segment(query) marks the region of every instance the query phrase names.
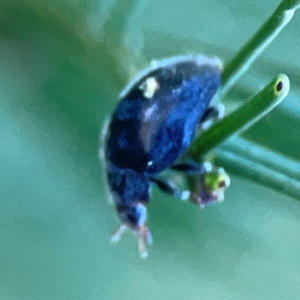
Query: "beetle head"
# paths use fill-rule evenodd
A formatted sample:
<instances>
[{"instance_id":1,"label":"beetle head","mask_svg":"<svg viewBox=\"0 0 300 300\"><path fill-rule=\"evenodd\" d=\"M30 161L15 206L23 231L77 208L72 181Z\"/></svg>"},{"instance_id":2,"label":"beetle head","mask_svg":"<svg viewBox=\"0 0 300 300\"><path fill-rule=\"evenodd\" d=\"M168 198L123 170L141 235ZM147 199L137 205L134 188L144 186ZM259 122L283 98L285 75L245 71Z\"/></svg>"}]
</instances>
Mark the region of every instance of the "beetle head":
<instances>
[{"instance_id":1,"label":"beetle head","mask_svg":"<svg viewBox=\"0 0 300 300\"><path fill-rule=\"evenodd\" d=\"M116 208L120 218L123 223L133 230L137 231L141 227L145 225L147 214L147 210L146 205L140 202L138 202L135 204L130 206L124 205L117 205Z\"/></svg>"},{"instance_id":2,"label":"beetle head","mask_svg":"<svg viewBox=\"0 0 300 300\"><path fill-rule=\"evenodd\" d=\"M148 177L141 173L129 169L113 168L111 166L108 177L113 200L120 219L122 223L122 225L112 238L112 242L118 242L126 229L129 228L137 235L139 244L139 250L141 257L147 257L146 243L151 243L152 238L148 229L145 224L147 217L147 210L146 206L148 202L150 185Z\"/></svg>"},{"instance_id":3,"label":"beetle head","mask_svg":"<svg viewBox=\"0 0 300 300\"><path fill-rule=\"evenodd\" d=\"M137 235L138 241L139 253L142 258L147 258L147 249L146 244L152 244L152 238L151 234L149 230L145 225L146 220L147 216L147 209L144 203L138 202L131 206L126 206L118 205L117 210L120 218L123 223L112 237L112 242L116 243L120 240L122 235L128 227Z\"/></svg>"}]
</instances>

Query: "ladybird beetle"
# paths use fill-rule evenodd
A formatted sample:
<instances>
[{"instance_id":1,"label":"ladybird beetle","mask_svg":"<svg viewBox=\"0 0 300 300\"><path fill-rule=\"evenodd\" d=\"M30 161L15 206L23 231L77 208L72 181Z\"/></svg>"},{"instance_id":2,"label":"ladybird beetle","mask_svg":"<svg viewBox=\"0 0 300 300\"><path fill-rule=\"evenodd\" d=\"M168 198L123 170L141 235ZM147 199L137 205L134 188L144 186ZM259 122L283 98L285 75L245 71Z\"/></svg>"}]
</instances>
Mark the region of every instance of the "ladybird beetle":
<instances>
[{"instance_id":1,"label":"ladybird beetle","mask_svg":"<svg viewBox=\"0 0 300 300\"><path fill-rule=\"evenodd\" d=\"M221 75L222 65L219 59L211 58L201 55L190 55L169 58L155 63L148 69L139 74L125 89L120 95L120 99L107 125L102 152L106 170L108 184L114 205L122 224L112 238L113 243L119 241L124 231L129 228L138 236L139 252L142 258L147 256L146 243L151 243L152 239L150 232L146 226L147 206L149 202L151 187L154 184L163 191L168 193L182 200L190 200L202 207L215 200L223 201L223 189L229 185L229 177L222 168L217 169L208 163L198 164L192 161L183 162L175 164L178 159L186 152L197 132L206 128L207 122L214 118L220 118L224 111L223 106L215 107L209 105L221 84ZM181 191L172 183L158 177L159 173L168 168L181 172L188 173L199 177L199 189L197 193L188 191Z\"/></svg>"}]
</instances>

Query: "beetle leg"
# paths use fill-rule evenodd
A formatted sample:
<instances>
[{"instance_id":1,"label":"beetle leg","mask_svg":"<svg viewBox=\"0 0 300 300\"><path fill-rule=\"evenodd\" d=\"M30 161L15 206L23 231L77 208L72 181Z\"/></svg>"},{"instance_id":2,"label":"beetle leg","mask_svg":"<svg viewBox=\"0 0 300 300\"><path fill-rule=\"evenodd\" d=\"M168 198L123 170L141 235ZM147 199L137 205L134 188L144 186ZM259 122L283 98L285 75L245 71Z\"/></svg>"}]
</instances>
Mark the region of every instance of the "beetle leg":
<instances>
[{"instance_id":1,"label":"beetle leg","mask_svg":"<svg viewBox=\"0 0 300 300\"><path fill-rule=\"evenodd\" d=\"M191 192L187 190L182 191L177 188L174 183L158 178L151 178L151 181L155 183L160 190L166 193L170 194L174 197L179 199L185 201L190 199Z\"/></svg>"},{"instance_id":2,"label":"beetle leg","mask_svg":"<svg viewBox=\"0 0 300 300\"><path fill-rule=\"evenodd\" d=\"M142 226L138 229L137 233L138 243L139 254L142 259L143 259L147 258L148 254L147 248L146 244L152 244L153 241L152 236L149 230L146 226Z\"/></svg>"},{"instance_id":3,"label":"beetle leg","mask_svg":"<svg viewBox=\"0 0 300 300\"><path fill-rule=\"evenodd\" d=\"M148 228L144 225L143 225L138 229L136 231L136 235L138 240L138 244L139 254L142 259L145 259L148 255L147 248L146 244L151 244L153 243L153 239L151 234ZM121 240L122 236L128 228L127 225L123 224L119 226L119 227L116 231L111 238L111 243L116 244Z\"/></svg>"},{"instance_id":4,"label":"beetle leg","mask_svg":"<svg viewBox=\"0 0 300 300\"><path fill-rule=\"evenodd\" d=\"M214 167L211 163L207 162L200 164L193 161L188 161L188 162L176 164L170 167L173 170L197 177L197 185L194 191L189 192L189 194L186 193L191 201L196 204L203 208L209 203L217 201L221 203L224 199L224 192L226 188L230 185L230 179L229 177L223 168ZM179 194L181 193L177 190L172 191L172 185L164 185L163 186L164 182L159 184L161 189L173 194Z\"/></svg>"},{"instance_id":5,"label":"beetle leg","mask_svg":"<svg viewBox=\"0 0 300 300\"><path fill-rule=\"evenodd\" d=\"M202 175L206 173L211 172L213 167L210 162L206 162L202 164L197 163L193 161L188 161L190 162L181 163L173 165L170 168L173 170L187 174L192 175Z\"/></svg>"},{"instance_id":6,"label":"beetle leg","mask_svg":"<svg viewBox=\"0 0 300 300\"><path fill-rule=\"evenodd\" d=\"M127 226L125 224L121 224L123 225L120 225L118 229L116 231L111 238L111 242L115 244L119 242L120 241L122 236L127 229Z\"/></svg>"},{"instance_id":7,"label":"beetle leg","mask_svg":"<svg viewBox=\"0 0 300 300\"><path fill-rule=\"evenodd\" d=\"M210 106L204 113L199 123L199 130L202 131L206 130L212 125L214 120L220 120L224 117L225 113L225 107L223 104L219 103L218 105L214 106Z\"/></svg>"}]
</instances>

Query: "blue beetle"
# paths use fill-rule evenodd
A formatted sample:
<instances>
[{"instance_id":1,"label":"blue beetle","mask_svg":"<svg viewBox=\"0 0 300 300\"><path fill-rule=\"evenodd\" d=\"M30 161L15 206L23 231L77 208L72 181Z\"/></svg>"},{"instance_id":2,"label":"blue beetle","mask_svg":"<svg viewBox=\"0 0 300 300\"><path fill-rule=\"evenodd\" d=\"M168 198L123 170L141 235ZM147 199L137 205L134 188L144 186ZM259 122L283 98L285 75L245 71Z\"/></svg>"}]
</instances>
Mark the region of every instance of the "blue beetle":
<instances>
[{"instance_id":1,"label":"blue beetle","mask_svg":"<svg viewBox=\"0 0 300 300\"><path fill-rule=\"evenodd\" d=\"M184 200L188 199L202 206L213 200L223 200L223 188L229 185L229 180L223 169L212 170L212 166L206 163L200 165L190 161L176 164L175 163L186 151L193 140L198 129L203 128L206 121L220 115L220 111L209 105L221 84L221 73L222 65L219 59L211 58L201 55L190 55L170 58L157 62L151 67L140 74L120 95L120 100L113 113L107 125L104 142L105 143L103 151L108 183L115 207L122 224L111 240L117 242L126 228L132 229L138 236L140 254L143 258L147 255L146 242L150 243L152 239L150 232L146 226L147 205L149 201L151 185L155 184L162 190ZM181 191L173 184L158 177L158 174L167 168L196 175L202 178L200 190L197 194L187 191ZM211 177L218 173L217 186L210 187ZM210 173L210 177L205 175Z\"/></svg>"}]
</instances>

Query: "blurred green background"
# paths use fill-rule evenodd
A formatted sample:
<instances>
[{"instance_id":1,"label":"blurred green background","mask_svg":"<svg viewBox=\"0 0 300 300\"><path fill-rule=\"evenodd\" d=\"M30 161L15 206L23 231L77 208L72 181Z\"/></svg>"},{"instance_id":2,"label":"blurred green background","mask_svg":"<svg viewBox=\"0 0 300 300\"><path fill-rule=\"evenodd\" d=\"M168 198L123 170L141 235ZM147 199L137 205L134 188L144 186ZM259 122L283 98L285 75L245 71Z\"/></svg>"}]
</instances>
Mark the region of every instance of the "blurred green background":
<instances>
[{"instance_id":1,"label":"blurred green background","mask_svg":"<svg viewBox=\"0 0 300 300\"><path fill-rule=\"evenodd\" d=\"M0 186L0 299L11 300L55 299L59 300L96 299L300 299L300 203L295 199L254 182L231 171L232 184L222 205L214 205L202 211L190 204L181 203L154 190L149 212L149 223L154 239L149 258L144 262L138 258L136 240L128 233L118 245L112 248L109 243L110 235L119 224L113 208L109 205L101 167L98 161L99 136L103 122L116 103L117 95L131 77L152 59L194 52L220 56L226 63L260 26L278 5L278 1L141 0L76 0L10 1L0 0L0 165L1 169ZM299 97L300 65L300 13L294 19L227 96L225 103L229 111L260 89L279 73L286 73L291 79L291 92L285 101L269 115L244 134L246 138L295 160L300 161L299 141L300 111Z\"/></svg>"}]
</instances>

